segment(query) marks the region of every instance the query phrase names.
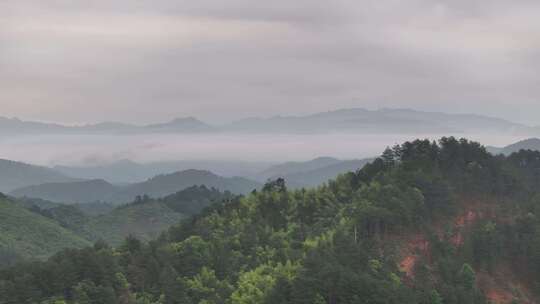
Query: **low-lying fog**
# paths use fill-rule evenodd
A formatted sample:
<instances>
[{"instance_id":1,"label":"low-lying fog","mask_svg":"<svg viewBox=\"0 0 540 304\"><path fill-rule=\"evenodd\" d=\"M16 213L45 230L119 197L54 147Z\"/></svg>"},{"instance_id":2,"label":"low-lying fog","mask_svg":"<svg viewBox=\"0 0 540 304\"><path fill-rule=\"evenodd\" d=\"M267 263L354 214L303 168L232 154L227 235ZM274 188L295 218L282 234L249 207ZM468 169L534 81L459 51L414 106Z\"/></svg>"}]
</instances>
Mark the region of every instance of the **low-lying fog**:
<instances>
[{"instance_id":1,"label":"low-lying fog","mask_svg":"<svg viewBox=\"0 0 540 304\"><path fill-rule=\"evenodd\" d=\"M219 160L242 161L261 161L280 162L294 160L307 160L322 156L330 156L343 159L363 158L379 155L385 147L416 138L425 138L436 139L445 135L379 134L375 135L357 134L276 135L266 134L262 135L244 134L155 134L147 135L113 136L91 135L57 135L6 137L0 137L0 158L42 165L65 165L88 166L104 164L118 160L127 159L143 163L161 161L184 160ZM453 134L457 137L464 137L478 141L485 145L503 146L525 138L523 136L472 134Z\"/></svg>"}]
</instances>

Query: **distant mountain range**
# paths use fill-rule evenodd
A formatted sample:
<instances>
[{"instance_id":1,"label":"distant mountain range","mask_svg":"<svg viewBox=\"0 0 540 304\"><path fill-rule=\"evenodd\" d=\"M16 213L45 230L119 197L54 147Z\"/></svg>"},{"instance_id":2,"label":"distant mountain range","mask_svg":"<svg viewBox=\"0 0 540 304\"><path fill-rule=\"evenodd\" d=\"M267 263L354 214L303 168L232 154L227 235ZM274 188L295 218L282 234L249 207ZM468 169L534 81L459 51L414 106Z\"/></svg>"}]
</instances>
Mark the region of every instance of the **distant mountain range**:
<instances>
[{"instance_id":1,"label":"distant mountain range","mask_svg":"<svg viewBox=\"0 0 540 304\"><path fill-rule=\"evenodd\" d=\"M239 194L247 193L260 187L260 183L240 177L222 177L214 174L208 171L191 169L170 174L158 175L144 182L136 183L123 186L115 185L103 180L90 180L61 183L47 183L20 188L10 192L9 194L16 197L23 197L38 198L50 201L70 204L79 203L87 203L99 201L120 204L130 202L134 200L136 196L147 195L155 198L165 196L195 185L204 185L208 187L214 188Z\"/></svg>"},{"instance_id":2,"label":"distant mountain range","mask_svg":"<svg viewBox=\"0 0 540 304\"><path fill-rule=\"evenodd\" d=\"M150 133L186 133L209 132L214 131L214 127L204 123L192 117L180 118L175 119L169 122L141 126L116 122L107 122L94 124L71 126L52 123L48 123L28 121L24 121L17 118L10 118L0 117L0 135L29 134L127 134Z\"/></svg>"},{"instance_id":3,"label":"distant mountain range","mask_svg":"<svg viewBox=\"0 0 540 304\"><path fill-rule=\"evenodd\" d=\"M498 133L502 132L511 133L531 134L540 133L540 128L528 126L497 118L471 114L452 114L433 112L426 112L407 109L390 109L370 110L359 108L351 108L300 116L279 116L268 118L249 118L222 125L208 124L193 117L178 118L168 122L140 126L115 122L108 122L95 124L75 126L27 121L23 121L15 118L0 118L0 134L8 135L19 134L97 134L179 133L245 132L252 133L326 133L331 132L394 133L419 133L423 134L432 133L468 133L477 132Z\"/></svg>"},{"instance_id":4,"label":"distant mountain range","mask_svg":"<svg viewBox=\"0 0 540 304\"><path fill-rule=\"evenodd\" d=\"M289 162L278 164L263 162L219 161L176 161L141 164L128 160L123 160L106 165L90 167L81 167L59 166L54 167L55 170L73 178L88 179L103 179L114 184L120 184L140 182L158 174L168 174L179 171L183 171L193 168L209 171L221 176L228 177L240 176L263 183L270 179L281 177L285 178L289 187L312 187L317 186L341 173L358 170L370 159L354 160L341 160L330 157L320 157L306 162Z\"/></svg>"},{"instance_id":5,"label":"distant mountain range","mask_svg":"<svg viewBox=\"0 0 540 304\"><path fill-rule=\"evenodd\" d=\"M112 163L94 166L55 166L53 169L67 176L82 179L103 179L114 184L131 183L141 182L160 174L167 174L190 169L196 169L210 171L218 175L226 177L240 176L249 177L254 176L263 170L274 164L269 162L254 162L232 161L208 160L195 160L173 161L146 163L138 163L130 160L124 159Z\"/></svg>"},{"instance_id":6,"label":"distant mountain range","mask_svg":"<svg viewBox=\"0 0 540 304\"><path fill-rule=\"evenodd\" d=\"M256 132L299 133L353 132L370 133L425 133L435 133L500 132L532 132L531 127L497 118L471 114L452 114L433 112L426 112L407 109L393 109L369 110L358 108L353 108L313 114L306 116L279 116L266 119L254 118L238 121L226 126L227 130Z\"/></svg>"},{"instance_id":7,"label":"distant mountain range","mask_svg":"<svg viewBox=\"0 0 540 304\"><path fill-rule=\"evenodd\" d=\"M536 138L529 138L504 147L494 147L490 146L486 147L489 152L493 154L500 154L509 155L513 153L518 152L521 150L527 150L540 151L540 139Z\"/></svg>"}]
</instances>

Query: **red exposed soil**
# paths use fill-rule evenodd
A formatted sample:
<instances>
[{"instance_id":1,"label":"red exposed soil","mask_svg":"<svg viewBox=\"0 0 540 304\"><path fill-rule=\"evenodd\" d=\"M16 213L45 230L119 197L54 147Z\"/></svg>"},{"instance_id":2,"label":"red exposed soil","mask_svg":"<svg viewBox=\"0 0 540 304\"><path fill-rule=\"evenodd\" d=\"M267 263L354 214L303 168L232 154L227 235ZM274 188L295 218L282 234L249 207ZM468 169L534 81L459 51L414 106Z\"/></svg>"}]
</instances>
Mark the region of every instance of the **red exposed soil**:
<instances>
[{"instance_id":1,"label":"red exposed soil","mask_svg":"<svg viewBox=\"0 0 540 304\"><path fill-rule=\"evenodd\" d=\"M408 256L407 256L401 261L400 266L400 270L404 272L408 278L413 278L414 275L413 270L418 258L418 256L414 255L410 255Z\"/></svg>"},{"instance_id":2,"label":"red exposed soil","mask_svg":"<svg viewBox=\"0 0 540 304\"><path fill-rule=\"evenodd\" d=\"M486 292L486 296L489 302L495 304L501 304L510 303L512 302L514 298L513 298L512 294L506 291L493 289L494 290L489 290Z\"/></svg>"},{"instance_id":3,"label":"red exposed soil","mask_svg":"<svg viewBox=\"0 0 540 304\"><path fill-rule=\"evenodd\" d=\"M416 235L413 239L408 242L406 248L404 252L404 257L401 261L399 265L400 270L405 273L408 278L413 279L414 277L414 269L420 257L430 258L430 245L429 241L425 239L424 235Z\"/></svg>"},{"instance_id":4,"label":"red exposed soil","mask_svg":"<svg viewBox=\"0 0 540 304\"><path fill-rule=\"evenodd\" d=\"M509 267L504 268L500 265L497 270L493 272L497 275L482 272L477 274L478 287L483 290L489 302L495 304L510 304L517 299L517 303L530 304L538 303L532 300L532 298L524 285L519 283L519 279L515 277L514 271ZM454 232L448 241L458 248L464 245L465 240L465 236L468 231L478 220L488 218L498 222L505 222L510 219L496 216L497 212L493 208L493 204L486 203L474 200L462 200L464 202L462 205L466 212L456 217L452 222ZM430 248L430 244L425 235L417 234L413 238L406 241L402 251L402 258L399 264L399 268L409 280L414 280L414 275L415 266L421 258L427 258L429 263L431 259ZM441 228L443 224L433 227L442 240L444 237Z\"/></svg>"},{"instance_id":5,"label":"red exposed soil","mask_svg":"<svg viewBox=\"0 0 540 304\"><path fill-rule=\"evenodd\" d=\"M533 304L537 303L532 298L528 290L515 275L510 268L502 265L499 265L497 270L490 274L483 272L477 273L477 280L479 288L483 290L489 303L498 304L509 304L514 302L524 304Z\"/></svg>"}]
</instances>

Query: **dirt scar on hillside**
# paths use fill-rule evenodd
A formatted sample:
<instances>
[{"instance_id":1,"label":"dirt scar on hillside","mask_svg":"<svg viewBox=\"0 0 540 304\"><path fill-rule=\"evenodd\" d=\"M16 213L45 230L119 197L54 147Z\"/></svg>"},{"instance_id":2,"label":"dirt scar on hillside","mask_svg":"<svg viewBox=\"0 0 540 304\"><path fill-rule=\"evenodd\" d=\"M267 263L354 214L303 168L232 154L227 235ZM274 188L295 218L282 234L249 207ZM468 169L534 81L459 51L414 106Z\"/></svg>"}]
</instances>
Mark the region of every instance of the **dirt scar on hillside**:
<instances>
[{"instance_id":1,"label":"dirt scar on hillside","mask_svg":"<svg viewBox=\"0 0 540 304\"><path fill-rule=\"evenodd\" d=\"M509 304L516 300L524 304L532 304L537 303L530 298L526 287L517 280L513 274L511 269L501 269L502 274L496 277L484 272L477 272L477 281L478 285L484 292L489 302L495 304ZM464 213L456 217L453 222L455 230L449 241L458 248L464 245L464 232L479 220L487 217L495 219L495 214L489 204L474 202L467 205L470 209ZM430 243L423 234L418 234L408 241L403 252L404 256L399 264L399 268L409 280L413 281L415 273L415 267L420 258L426 258L430 261ZM441 229L437 229L439 238L443 237ZM517 292L519 299L512 293Z\"/></svg>"}]
</instances>

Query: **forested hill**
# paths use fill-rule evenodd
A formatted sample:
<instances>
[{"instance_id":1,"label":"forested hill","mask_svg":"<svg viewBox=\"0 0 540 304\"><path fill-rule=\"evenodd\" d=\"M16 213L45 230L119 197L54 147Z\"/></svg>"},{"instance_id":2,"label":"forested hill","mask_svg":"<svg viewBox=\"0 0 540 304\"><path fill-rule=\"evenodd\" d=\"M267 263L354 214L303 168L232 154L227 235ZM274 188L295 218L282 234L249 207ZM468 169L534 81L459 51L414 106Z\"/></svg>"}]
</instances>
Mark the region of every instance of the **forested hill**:
<instances>
[{"instance_id":1,"label":"forested hill","mask_svg":"<svg viewBox=\"0 0 540 304\"><path fill-rule=\"evenodd\" d=\"M182 222L161 235L157 240L145 243L131 237L115 250L102 242L86 249L63 251L46 262L20 265L0 272L0 303L224 303L228 304L275 303L335 304L348 303L443 303L447 304L488 303L535 303L540 289L540 222L537 215L540 211L540 152L521 151L507 157L490 155L481 144L444 137L437 143L419 140L386 150L383 155L358 171L345 174L316 189L289 191L281 178L244 197L216 204L196 217Z\"/></svg>"},{"instance_id":2,"label":"forested hill","mask_svg":"<svg viewBox=\"0 0 540 304\"><path fill-rule=\"evenodd\" d=\"M90 245L91 243L65 228L53 220L30 211L25 208L19 203L14 201L0 194L0 266L7 265L16 260L22 258L44 258L48 257L54 253L66 248L78 248ZM3 303L1 299L3 294L0 291L0 303Z\"/></svg>"},{"instance_id":3,"label":"forested hill","mask_svg":"<svg viewBox=\"0 0 540 304\"><path fill-rule=\"evenodd\" d=\"M89 203L98 201L114 203L118 205L124 203L131 202L136 196L147 195L154 198L158 198L172 194L195 185L204 185L208 187L240 194L244 193L248 193L254 189L260 187L260 183L240 177L223 177L204 170L198 170L190 169L168 174L158 175L143 182L130 184L123 186L113 185L103 180L93 180L65 183L50 183L26 187L12 191L9 194L16 197L26 197L43 199L58 202L70 204L77 203Z\"/></svg>"}]
</instances>

